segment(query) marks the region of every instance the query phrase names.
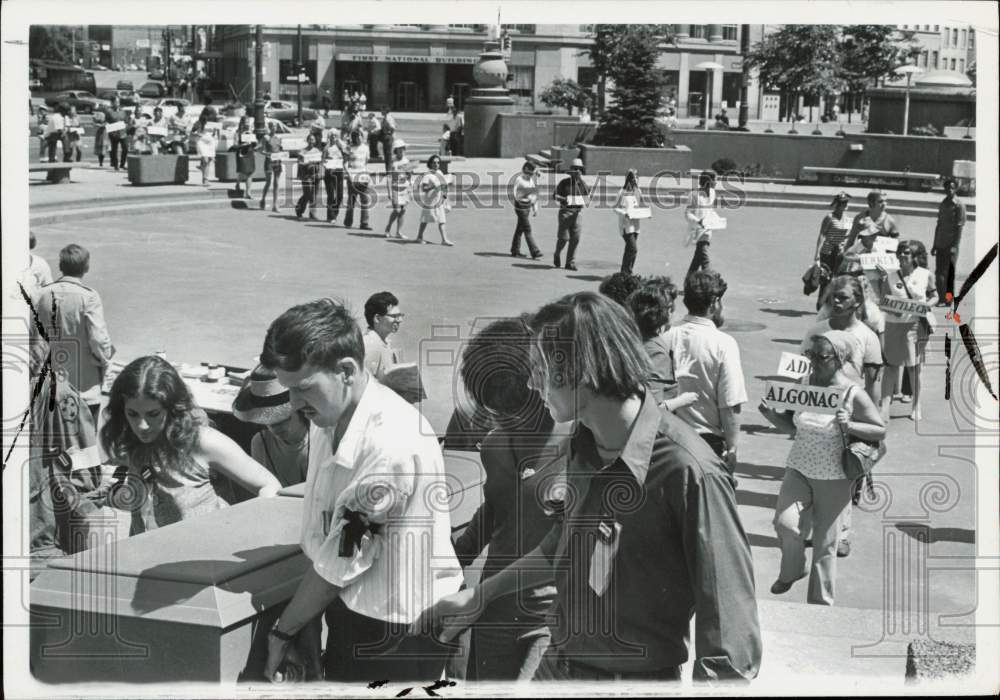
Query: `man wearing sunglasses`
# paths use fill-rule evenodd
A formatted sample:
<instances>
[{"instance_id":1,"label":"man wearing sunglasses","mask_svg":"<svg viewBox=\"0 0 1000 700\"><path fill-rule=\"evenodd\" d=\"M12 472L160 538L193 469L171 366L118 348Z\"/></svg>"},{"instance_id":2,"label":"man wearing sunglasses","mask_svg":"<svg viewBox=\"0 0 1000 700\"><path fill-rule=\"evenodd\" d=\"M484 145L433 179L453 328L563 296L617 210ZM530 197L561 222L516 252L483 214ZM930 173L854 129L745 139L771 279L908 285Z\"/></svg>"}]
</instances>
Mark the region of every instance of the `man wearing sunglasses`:
<instances>
[{"instance_id":1,"label":"man wearing sunglasses","mask_svg":"<svg viewBox=\"0 0 1000 700\"><path fill-rule=\"evenodd\" d=\"M368 327L363 336L365 351L365 365L371 374L381 381L389 369L399 362L398 352L390 345L389 337L397 332L405 315L400 312L399 301L395 295L386 290L372 295L365 303L364 314Z\"/></svg>"}]
</instances>

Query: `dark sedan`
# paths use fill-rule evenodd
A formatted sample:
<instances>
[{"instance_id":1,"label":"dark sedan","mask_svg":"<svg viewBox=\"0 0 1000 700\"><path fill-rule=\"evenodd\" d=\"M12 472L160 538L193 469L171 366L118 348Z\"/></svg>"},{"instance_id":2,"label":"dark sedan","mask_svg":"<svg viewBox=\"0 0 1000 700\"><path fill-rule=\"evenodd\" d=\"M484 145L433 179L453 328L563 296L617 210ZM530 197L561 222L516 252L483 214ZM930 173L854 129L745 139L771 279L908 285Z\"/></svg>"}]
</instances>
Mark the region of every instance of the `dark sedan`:
<instances>
[{"instance_id":1,"label":"dark sedan","mask_svg":"<svg viewBox=\"0 0 1000 700\"><path fill-rule=\"evenodd\" d=\"M266 113L267 117L277 120L289 126L295 127L300 126L297 107L290 103L282 103L279 101L273 101L267 104ZM313 121L317 118L318 114L316 110L307 108L302 108L302 124L307 124Z\"/></svg>"},{"instance_id":2,"label":"dark sedan","mask_svg":"<svg viewBox=\"0 0 1000 700\"><path fill-rule=\"evenodd\" d=\"M51 107L55 107L60 104L65 104L76 108L77 112L82 113L91 113L96 109L101 109L110 106L110 102L99 98L89 92L80 90L59 92L55 95L45 99L46 104Z\"/></svg>"}]
</instances>

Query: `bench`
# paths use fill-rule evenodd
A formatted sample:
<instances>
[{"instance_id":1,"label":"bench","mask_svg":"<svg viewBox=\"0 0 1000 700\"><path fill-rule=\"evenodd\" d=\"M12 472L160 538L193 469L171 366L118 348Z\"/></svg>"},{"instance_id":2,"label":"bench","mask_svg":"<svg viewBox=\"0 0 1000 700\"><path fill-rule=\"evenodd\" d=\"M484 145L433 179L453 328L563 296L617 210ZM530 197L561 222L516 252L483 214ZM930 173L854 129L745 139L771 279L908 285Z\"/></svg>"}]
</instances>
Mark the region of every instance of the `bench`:
<instances>
[{"instance_id":1,"label":"bench","mask_svg":"<svg viewBox=\"0 0 1000 700\"><path fill-rule=\"evenodd\" d=\"M836 184L847 185L859 184L864 185L884 185L900 187L913 191L928 191L941 180L940 175L935 173L923 173L907 171L892 171L810 166L801 167L799 182L817 182L822 185L832 185Z\"/></svg>"},{"instance_id":2,"label":"bench","mask_svg":"<svg viewBox=\"0 0 1000 700\"><path fill-rule=\"evenodd\" d=\"M74 167L75 163L59 162L53 163L34 163L29 165L29 172L47 172L46 182L57 184L70 182L70 171Z\"/></svg>"}]
</instances>

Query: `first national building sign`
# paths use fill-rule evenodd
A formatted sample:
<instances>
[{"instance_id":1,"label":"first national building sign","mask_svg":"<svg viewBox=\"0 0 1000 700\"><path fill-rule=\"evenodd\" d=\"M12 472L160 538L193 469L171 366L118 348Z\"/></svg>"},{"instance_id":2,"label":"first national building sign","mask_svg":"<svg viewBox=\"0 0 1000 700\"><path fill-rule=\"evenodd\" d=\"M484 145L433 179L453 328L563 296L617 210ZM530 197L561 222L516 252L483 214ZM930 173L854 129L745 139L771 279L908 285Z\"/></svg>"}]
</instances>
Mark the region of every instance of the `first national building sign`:
<instances>
[{"instance_id":1,"label":"first national building sign","mask_svg":"<svg viewBox=\"0 0 1000 700\"><path fill-rule=\"evenodd\" d=\"M472 65L477 63L480 58L472 56L439 56L417 55L372 54L340 53L336 55L336 61L375 63L379 62L421 64L467 64Z\"/></svg>"}]
</instances>

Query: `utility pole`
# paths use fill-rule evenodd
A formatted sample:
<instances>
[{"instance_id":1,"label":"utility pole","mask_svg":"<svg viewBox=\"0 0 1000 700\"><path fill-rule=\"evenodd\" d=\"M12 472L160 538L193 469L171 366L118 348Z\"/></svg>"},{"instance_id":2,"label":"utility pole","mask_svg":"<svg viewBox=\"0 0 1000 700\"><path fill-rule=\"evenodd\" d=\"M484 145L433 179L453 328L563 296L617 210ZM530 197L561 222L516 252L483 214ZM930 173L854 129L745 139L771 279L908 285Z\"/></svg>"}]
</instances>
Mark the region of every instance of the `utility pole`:
<instances>
[{"instance_id":1,"label":"utility pole","mask_svg":"<svg viewBox=\"0 0 1000 700\"><path fill-rule=\"evenodd\" d=\"M255 70L254 93L254 130L259 143L267 132L264 113L263 86L263 38L262 25L258 24L255 30Z\"/></svg>"},{"instance_id":2,"label":"utility pole","mask_svg":"<svg viewBox=\"0 0 1000 700\"><path fill-rule=\"evenodd\" d=\"M300 126L302 122L302 77L304 69L301 25L297 25L297 50L296 54L297 88L297 121Z\"/></svg>"},{"instance_id":3,"label":"utility pole","mask_svg":"<svg viewBox=\"0 0 1000 700\"><path fill-rule=\"evenodd\" d=\"M741 25L741 41L742 71L740 93L740 106L738 116L738 129L742 131L748 131L747 125L749 117L748 98L749 93L750 71L747 60L750 44L749 36L750 24Z\"/></svg>"}]
</instances>

